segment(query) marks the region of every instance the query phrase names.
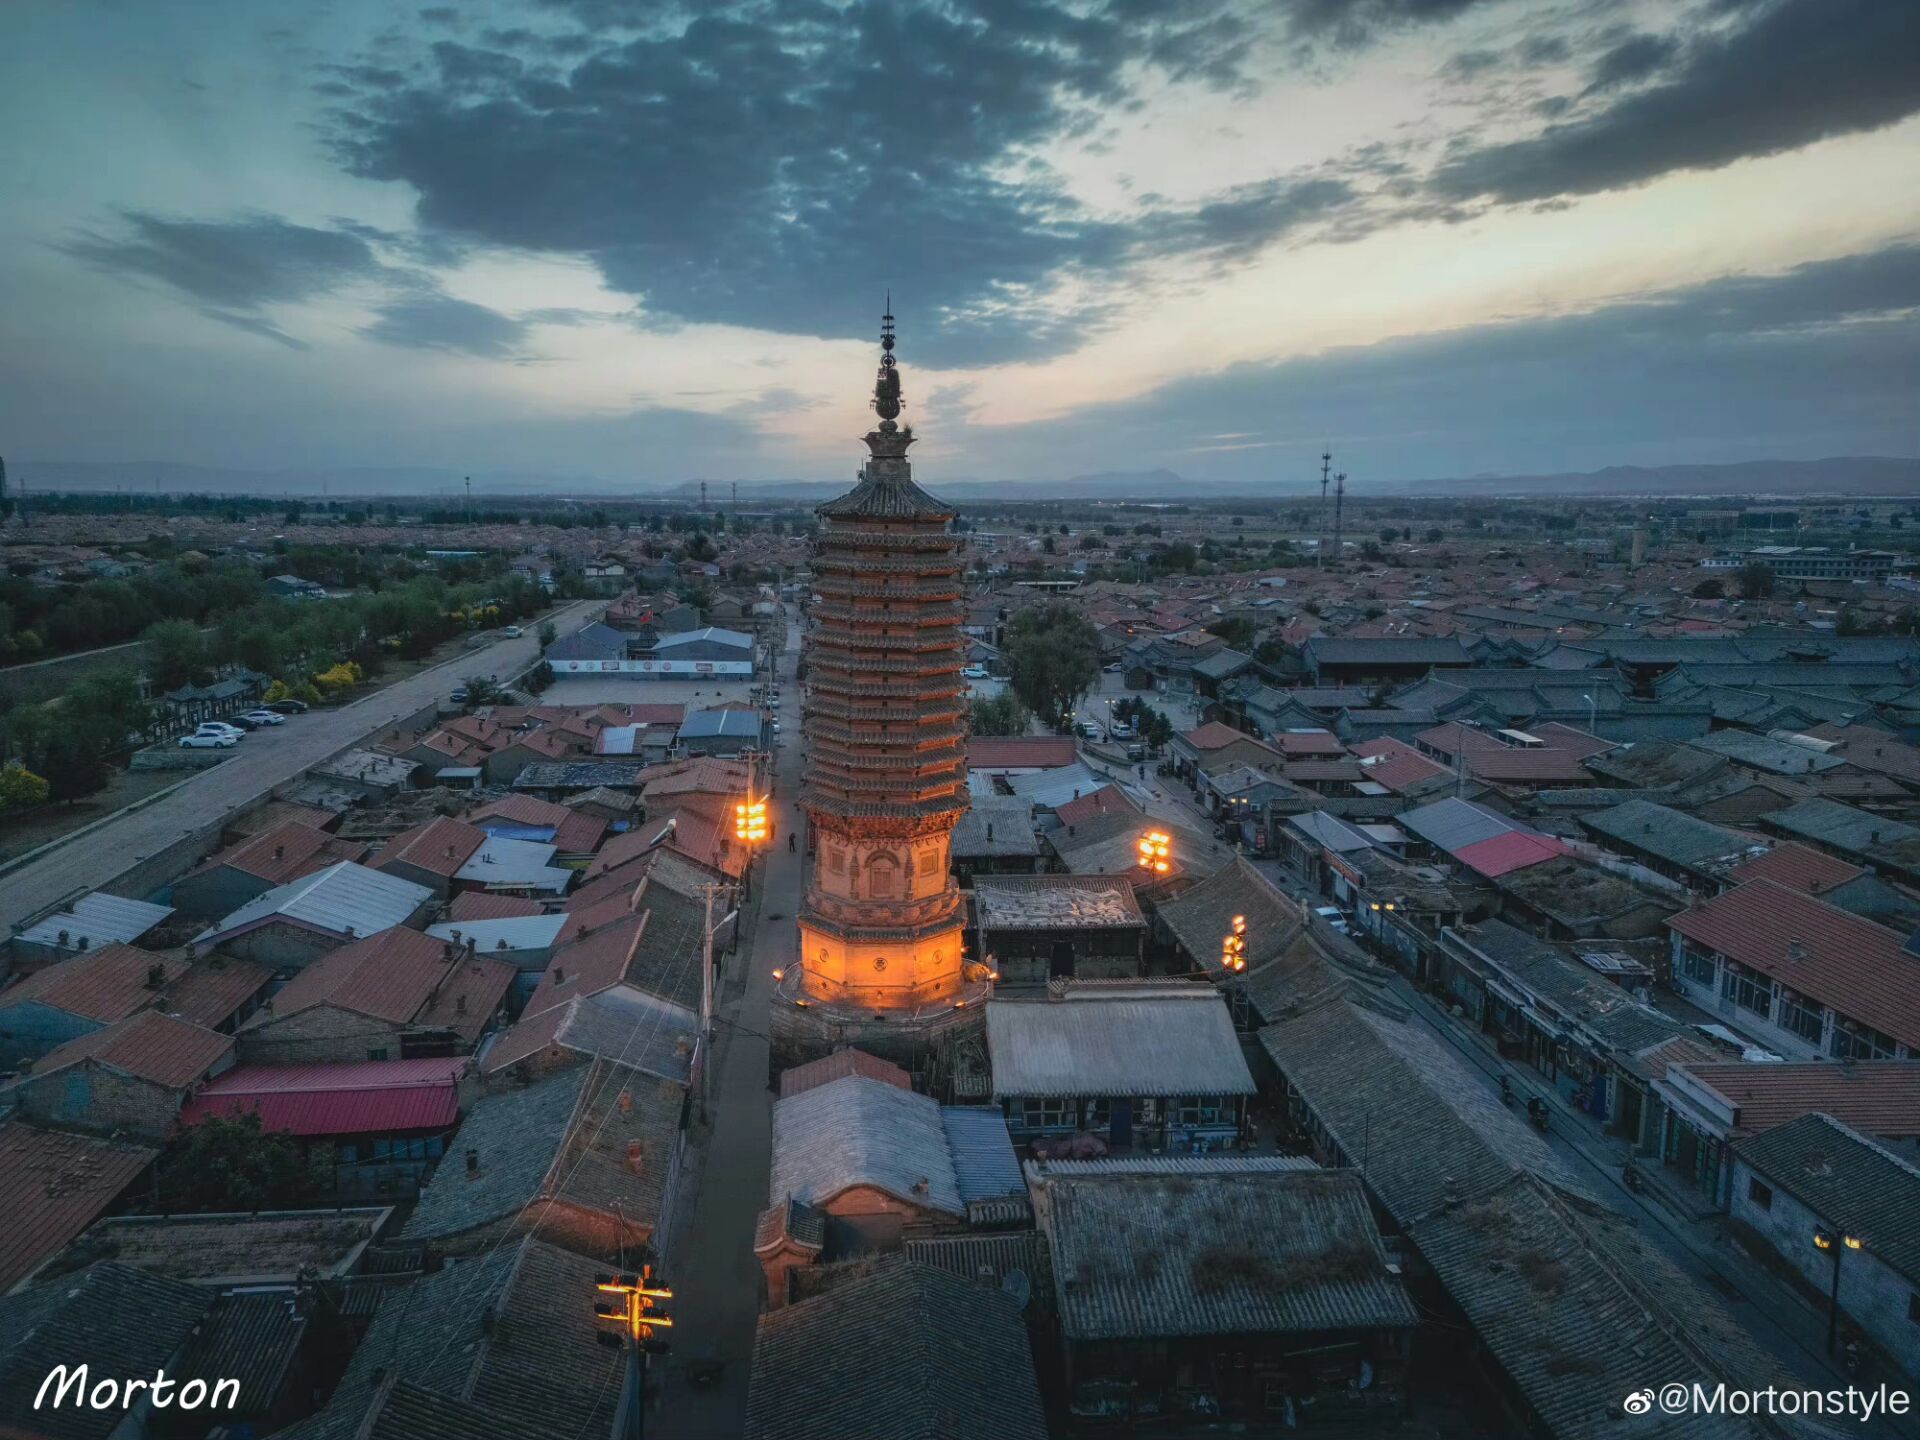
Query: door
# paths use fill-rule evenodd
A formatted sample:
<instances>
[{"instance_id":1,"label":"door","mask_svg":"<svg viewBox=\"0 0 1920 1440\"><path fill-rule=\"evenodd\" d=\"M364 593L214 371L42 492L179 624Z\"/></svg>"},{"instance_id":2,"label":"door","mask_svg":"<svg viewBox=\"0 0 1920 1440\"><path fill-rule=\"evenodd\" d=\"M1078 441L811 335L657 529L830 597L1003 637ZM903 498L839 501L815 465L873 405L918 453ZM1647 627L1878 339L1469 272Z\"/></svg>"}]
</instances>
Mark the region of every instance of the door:
<instances>
[{"instance_id":1,"label":"door","mask_svg":"<svg viewBox=\"0 0 1920 1440\"><path fill-rule=\"evenodd\" d=\"M1051 944L1049 975L1053 978L1070 978L1075 974L1073 947L1069 942L1056 941Z\"/></svg>"},{"instance_id":2,"label":"door","mask_svg":"<svg viewBox=\"0 0 1920 1440\"><path fill-rule=\"evenodd\" d=\"M1130 1098L1116 1098L1110 1104L1110 1145L1117 1150L1130 1148L1132 1131L1132 1107Z\"/></svg>"}]
</instances>

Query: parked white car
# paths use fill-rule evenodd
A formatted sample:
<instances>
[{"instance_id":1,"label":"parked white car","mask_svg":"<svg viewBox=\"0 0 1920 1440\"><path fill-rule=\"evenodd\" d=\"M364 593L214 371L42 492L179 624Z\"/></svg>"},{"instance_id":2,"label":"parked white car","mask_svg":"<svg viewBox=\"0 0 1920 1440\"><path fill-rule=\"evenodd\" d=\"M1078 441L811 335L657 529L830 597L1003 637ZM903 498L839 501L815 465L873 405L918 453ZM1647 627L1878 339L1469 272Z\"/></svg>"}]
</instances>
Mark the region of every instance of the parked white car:
<instances>
[{"instance_id":1,"label":"parked white car","mask_svg":"<svg viewBox=\"0 0 1920 1440\"><path fill-rule=\"evenodd\" d=\"M515 625L504 627L502 633L505 638L519 638L523 633L522 628Z\"/></svg>"},{"instance_id":2,"label":"parked white car","mask_svg":"<svg viewBox=\"0 0 1920 1440\"><path fill-rule=\"evenodd\" d=\"M225 736L237 741L245 737L246 732L241 728L225 722L211 721L200 723L194 733L198 735L206 735Z\"/></svg>"},{"instance_id":3,"label":"parked white car","mask_svg":"<svg viewBox=\"0 0 1920 1440\"><path fill-rule=\"evenodd\" d=\"M1317 906L1314 913L1328 924L1336 932L1345 935L1351 935L1349 922L1342 911L1332 906Z\"/></svg>"},{"instance_id":4,"label":"parked white car","mask_svg":"<svg viewBox=\"0 0 1920 1440\"><path fill-rule=\"evenodd\" d=\"M274 711L265 709L258 709L244 713L240 718L253 726L276 726L286 723L286 717Z\"/></svg>"},{"instance_id":5,"label":"parked white car","mask_svg":"<svg viewBox=\"0 0 1920 1440\"><path fill-rule=\"evenodd\" d=\"M962 672L964 678L973 679L984 679L989 678L989 671L983 666L967 666Z\"/></svg>"},{"instance_id":6,"label":"parked white car","mask_svg":"<svg viewBox=\"0 0 1920 1440\"><path fill-rule=\"evenodd\" d=\"M198 732L180 737L178 743L179 748L230 748L238 744L238 737L234 734L206 732Z\"/></svg>"}]
</instances>

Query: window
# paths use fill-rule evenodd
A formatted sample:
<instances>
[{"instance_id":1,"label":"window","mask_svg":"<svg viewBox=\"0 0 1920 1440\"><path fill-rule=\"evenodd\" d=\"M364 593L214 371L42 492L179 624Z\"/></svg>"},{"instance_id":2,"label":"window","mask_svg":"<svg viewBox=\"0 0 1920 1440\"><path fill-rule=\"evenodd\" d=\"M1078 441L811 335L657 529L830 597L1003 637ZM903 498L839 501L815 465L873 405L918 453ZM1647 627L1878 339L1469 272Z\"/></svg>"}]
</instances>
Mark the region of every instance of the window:
<instances>
[{"instance_id":1,"label":"window","mask_svg":"<svg viewBox=\"0 0 1920 1440\"><path fill-rule=\"evenodd\" d=\"M1174 1124L1185 1127L1222 1125L1231 1121L1230 1105L1219 1097L1182 1096L1172 1103L1172 1120Z\"/></svg>"},{"instance_id":2,"label":"window","mask_svg":"<svg viewBox=\"0 0 1920 1440\"><path fill-rule=\"evenodd\" d=\"M1763 1017L1770 1017L1772 1009L1772 983L1767 978L1736 962L1728 962L1723 971L1721 993L1741 1008Z\"/></svg>"},{"instance_id":3,"label":"window","mask_svg":"<svg viewBox=\"0 0 1920 1440\"><path fill-rule=\"evenodd\" d=\"M1748 1198L1753 1205L1764 1210L1770 1210L1773 1197L1772 1189L1756 1177L1749 1177Z\"/></svg>"},{"instance_id":4,"label":"window","mask_svg":"<svg viewBox=\"0 0 1920 1440\"><path fill-rule=\"evenodd\" d=\"M1021 1128L1033 1130L1043 1129L1074 1128L1078 1123L1078 1106L1076 1102L1060 1097L1030 1097L1021 1102Z\"/></svg>"},{"instance_id":5,"label":"window","mask_svg":"<svg viewBox=\"0 0 1920 1440\"><path fill-rule=\"evenodd\" d=\"M1824 1008L1817 1003L1783 986L1780 995L1779 1023L1786 1029L1812 1044L1818 1045L1824 1036Z\"/></svg>"},{"instance_id":6,"label":"window","mask_svg":"<svg viewBox=\"0 0 1920 1440\"><path fill-rule=\"evenodd\" d=\"M1862 1060L1895 1059L1896 1043L1892 1037L1867 1026L1841 1019L1837 1016L1830 1047L1835 1058Z\"/></svg>"},{"instance_id":7,"label":"window","mask_svg":"<svg viewBox=\"0 0 1920 1440\"><path fill-rule=\"evenodd\" d=\"M1713 957L1690 946L1684 946L1680 952L1679 967L1682 978L1707 987L1714 986L1716 979L1716 965Z\"/></svg>"},{"instance_id":8,"label":"window","mask_svg":"<svg viewBox=\"0 0 1920 1440\"><path fill-rule=\"evenodd\" d=\"M367 1055L368 1061L384 1061L388 1059L388 1049L384 1047L370 1048Z\"/></svg>"},{"instance_id":9,"label":"window","mask_svg":"<svg viewBox=\"0 0 1920 1440\"><path fill-rule=\"evenodd\" d=\"M843 849L833 847L828 850L829 869L833 873L838 874L845 873L846 867L846 855Z\"/></svg>"}]
</instances>

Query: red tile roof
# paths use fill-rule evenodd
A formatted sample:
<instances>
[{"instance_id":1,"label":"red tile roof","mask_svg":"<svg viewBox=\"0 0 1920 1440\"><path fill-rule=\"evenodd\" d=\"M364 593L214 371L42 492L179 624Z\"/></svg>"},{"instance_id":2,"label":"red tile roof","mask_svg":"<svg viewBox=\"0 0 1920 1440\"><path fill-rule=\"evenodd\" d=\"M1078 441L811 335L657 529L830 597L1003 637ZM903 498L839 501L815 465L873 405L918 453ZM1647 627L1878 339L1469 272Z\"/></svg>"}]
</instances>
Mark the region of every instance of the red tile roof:
<instances>
[{"instance_id":1,"label":"red tile roof","mask_svg":"<svg viewBox=\"0 0 1920 1440\"><path fill-rule=\"evenodd\" d=\"M976 770L1054 768L1072 764L1077 758L1077 746L1071 736L1024 736L1020 737L977 737L969 740L967 747L969 767Z\"/></svg>"},{"instance_id":2,"label":"red tile roof","mask_svg":"<svg viewBox=\"0 0 1920 1440\"><path fill-rule=\"evenodd\" d=\"M117 942L45 967L0 994L0 1010L30 1000L101 1023L111 1023L149 1006L166 987L186 969L186 962ZM152 968L159 967L161 984L157 987L147 984Z\"/></svg>"},{"instance_id":3,"label":"red tile roof","mask_svg":"<svg viewBox=\"0 0 1920 1440\"><path fill-rule=\"evenodd\" d=\"M646 910L604 926L583 939L555 952L522 1014L529 1017L581 995L590 995L623 981L651 914Z\"/></svg>"},{"instance_id":4,"label":"red tile roof","mask_svg":"<svg viewBox=\"0 0 1920 1440\"><path fill-rule=\"evenodd\" d=\"M1764 879L1751 881L1670 918L1668 925L1698 945L1754 969L1848 1017L1882 1031L1908 1045L1920 1045L1920 960L1903 952L1902 936L1822 901Z\"/></svg>"},{"instance_id":5,"label":"red tile roof","mask_svg":"<svg viewBox=\"0 0 1920 1440\"><path fill-rule=\"evenodd\" d=\"M1104 785L1097 789L1056 808L1055 815L1062 824L1077 825L1106 814L1125 813L1140 814L1140 810L1117 786Z\"/></svg>"},{"instance_id":6,"label":"red tile roof","mask_svg":"<svg viewBox=\"0 0 1920 1440\"><path fill-rule=\"evenodd\" d=\"M516 792L471 811L465 818L469 823L478 825L488 819L497 818L528 826L556 827L572 816L574 812L559 804Z\"/></svg>"},{"instance_id":7,"label":"red tile roof","mask_svg":"<svg viewBox=\"0 0 1920 1440\"><path fill-rule=\"evenodd\" d=\"M1446 722L1421 732L1415 737L1418 744L1448 757L1456 756L1463 751L1502 750L1507 748L1502 742L1483 731L1457 722Z\"/></svg>"},{"instance_id":8,"label":"red tile roof","mask_svg":"<svg viewBox=\"0 0 1920 1440\"><path fill-rule=\"evenodd\" d=\"M1302 758L1312 756L1337 757L1347 755L1347 748L1338 737L1327 731L1296 732L1280 731L1268 737L1268 744L1277 748L1289 758Z\"/></svg>"},{"instance_id":9,"label":"red tile roof","mask_svg":"<svg viewBox=\"0 0 1920 1440\"><path fill-rule=\"evenodd\" d=\"M8 1290L84 1230L125 1191L158 1155L157 1148L125 1144L62 1132L40 1131L17 1120L0 1125L0 1212L7 1220L0 1228L0 1294Z\"/></svg>"},{"instance_id":10,"label":"red tile roof","mask_svg":"<svg viewBox=\"0 0 1920 1440\"><path fill-rule=\"evenodd\" d=\"M1796 842L1778 844L1774 849L1727 872L1727 878L1736 885L1751 880L1764 879L1810 895L1818 895L1866 874L1863 868Z\"/></svg>"},{"instance_id":11,"label":"red tile roof","mask_svg":"<svg viewBox=\"0 0 1920 1440\"><path fill-rule=\"evenodd\" d=\"M1869 1134L1896 1139L1920 1138L1920 1060L1903 1061L1775 1063L1692 1063L1683 1067L1686 1073L1718 1094L1735 1107L1735 1132L1757 1134L1815 1111Z\"/></svg>"},{"instance_id":12,"label":"red tile roof","mask_svg":"<svg viewBox=\"0 0 1920 1440\"><path fill-rule=\"evenodd\" d=\"M1592 777L1575 754L1563 750L1539 747L1501 747L1492 750L1468 747L1463 756L1467 771L1476 778L1492 782L1519 783L1567 781L1578 783L1591 783Z\"/></svg>"},{"instance_id":13,"label":"red tile roof","mask_svg":"<svg viewBox=\"0 0 1920 1440\"><path fill-rule=\"evenodd\" d=\"M539 902L523 897L489 893L482 891L463 891L454 897L445 917L448 922L533 916L544 913L544 907Z\"/></svg>"},{"instance_id":14,"label":"red tile roof","mask_svg":"<svg viewBox=\"0 0 1920 1440\"><path fill-rule=\"evenodd\" d=\"M194 965L165 988L162 995L162 1007L168 1013L210 1028L216 1028L229 1019L271 980L272 972L266 967L245 959L218 954Z\"/></svg>"},{"instance_id":15,"label":"red tile roof","mask_svg":"<svg viewBox=\"0 0 1920 1440\"><path fill-rule=\"evenodd\" d=\"M1568 853L1568 846L1554 837L1518 831L1512 831L1465 846L1453 853L1454 858L1483 876L1492 879L1551 860Z\"/></svg>"},{"instance_id":16,"label":"red tile roof","mask_svg":"<svg viewBox=\"0 0 1920 1440\"><path fill-rule=\"evenodd\" d=\"M1209 750L1222 748L1239 740L1254 738L1220 721L1211 721L1183 734L1179 737L1197 750Z\"/></svg>"},{"instance_id":17,"label":"red tile roof","mask_svg":"<svg viewBox=\"0 0 1920 1440\"><path fill-rule=\"evenodd\" d=\"M202 1076L232 1049L233 1038L198 1025L153 1011L147 1011L64 1043L35 1063L30 1076L40 1076L90 1060L130 1076L167 1088L183 1089Z\"/></svg>"},{"instance_id":18,"label":"red tile roof","mask_svg":"<svg viewBox=\"0 0 1920 1440\"><path fill-rule=\"evenodd\" d=\"M307 806L284 800L274 800L229 823L228 828L236 833L250 836L260 834L288 821L298 822L316 830L330 830L337 824L340 817L333 811L318 806Z\"/></svg>"},{"instance_id":19,"label":"red tile roof","mask_svg":"<svg viewBox=\"0 0 1920 1440\"><path fill-rule=\"evenodd\" d=\"M369 863L372 868L381 869L403 862L423 872L450 877L461 868L488 838L485 832L476 827L442 815L394 836Z\"/></svg>"},{"instance_id":20,"label":"red tile roof","mask_svg":"<svg viewBox=\"0 0 1920 1440\"><path fill-rule=\"evenodd\" d=\"M1616 748L1617 742L1608 741L1591 733L1557 721L1550 721L1527 728L1527 733L1544 742L1551 748L1575 755L1583 759Z\"/></svg>"},{"instance_id":21,"label":"red tile roof","mask_svg":"<svg viewBox=\"0 0 1920 1440\"><path fill-rule=\"evenodd\" d=\"M344 840L294 820L286 820L209 858L194 873L223 867L236 870L276 886L294 880L342 860L360 862L369 848L363 843Z\"/></svg>"},{"instance_id":22,"label":"red tile roof","mask_svg":"<svg viewBox=\"0 0 1920 1440\"><path fill-rule=\"evenodd\" d=\"M782 1071L780 1077L780 1096L786 1098L849 1076L860 1076L881 1081L904 1090L912 1090L911 1077L907 1071L893 1063L858 1049L849 1047L810 1062Z\"/></svg>"},{"instance_id":23,"label":"red tile roof","mask_svg":"<svg viewBox=\"0 0 1920 1440\"><path fill-rule=\"evenodd\" d=\"M1363 777L1376 782L1397 794L1423 782L1451 774L1450 770L1401 740L1391 737L1382 737L1353 747L1354 754L1372 762L1364 766Z\"/></svg>"},{"instance_id":24,"label":"red tile roof","mask_svg":"<svg viewBox=\"0 0 1920 1440\"><path fill-rule=\"evenodd\" d=\"M459 1013L477 1024L484 1021L512 981L515 969L501 960L483 956L472 960L448 959L459 950L445 941L397 926L344 947L309 964L273 997L272 1009L257 1012L244 1028L251 1029L322 1004L395 1024L420 1023L463 1029L438 1011L449 995L468 994L468 1009Z\"/></svg>"},{"instance_id":25,"label":"red tile roof","mask_svg":"<svg viewBox=\"0 0 1920 1440\"><path fill-rule=\"evenodd\" d=\"M195 1125L209 1116L258 1112L264 1131L307 1136L382 1134L450 1128L458 1118L459 1083L469 1061L463 1056L329 1065L240 1066L208 1083L182 1110L182 1125Z\"/></svg>"}]
</instances>

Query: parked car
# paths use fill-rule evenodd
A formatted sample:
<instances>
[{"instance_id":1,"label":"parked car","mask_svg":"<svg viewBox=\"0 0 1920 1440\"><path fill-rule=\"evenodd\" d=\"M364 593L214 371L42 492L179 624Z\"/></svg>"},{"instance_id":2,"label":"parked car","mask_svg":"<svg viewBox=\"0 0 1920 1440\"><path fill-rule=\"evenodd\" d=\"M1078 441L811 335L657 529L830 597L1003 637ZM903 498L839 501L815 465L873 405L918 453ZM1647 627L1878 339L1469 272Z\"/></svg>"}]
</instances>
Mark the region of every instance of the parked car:
<instances>
[{"instance_id":1,"label":"parked car","mask_svg":"<svg viewBox=\"0 0 1920 1440\"><path fill-rule=\"evenodd\" d=\"M216 721L200 722L195 733L203 735L228 736L236 742L244 737L245 731L232 724Z\"/></svg>"},{"instance_id":2,"label":"parked car","mask_svg":"<svg viewBox=\"0 0 1920 1440\"><path fill-rule=\"evenodd\" d=\"M286 723L286 716L269 709L262 708L247 712L236 719L240 723L260 727L281 725Z\"/></svg>"},{"instance_id":3,"label":"parked car","mask_svg":"<svg viewBox=\"0 0 1920 1440\"><path fill-rule=\"evenodd\" d=\"M268 703L261 708L277 713L283 716L290 716L304 713L310 708L306 702L290 698Z\"/></svg>"},{"instance_id":4,"label":"parked car","mask_svg":"<svg viewBox=\"0 0 1920 1440\"><path fill-rule=\"evenodd\" d=\"M1102 667L1104 673L1117 674L1123 672L1124 667L1122 663L1118 662L1113 662Z\"/></svg>"},{"instance_id":5,"label":"parked car","mask_svg":"<svg viewBox=\"0 0 1920 1440\"><path fill-rule=\"evenodd\" d=\"M1351 935L1351 930L1345 914L1336 907L1330 906L1315 907L1314 913L1328 924L1336 932L1345 935Z\"/></svg>"},{"instance_id":6,"label":"parked car","mask_svg":"<svg viewBox=\"0 0 1920 1440\"><path fill-rule=\"evenodd\" d=\"M519 638L523 633L522 627L511 625L504 628L502 632L503 636L507 638Z\"/></svg>"},{"instance_id":7,"label":"parked car","mask_svg":"<svg viewBox=\"0 0 1920 1440\"><path fill-rule=\"evenodd\" d=\"M457 704L464 704L468 699L468 690L464 687L460 687L452 691L449 697L450 701Z\"/></svg>"},{"instance_id":8,"label":"parked car","mask_svg":"<svg viewBox=\"0 0 1920 1440\"><path fill-rule=\"evenodd\" d=\"M177 743L180 748L229 748L237 745L239 736L235 734L204 732L197 732L192 734L181 736Z\"/></svg>"},{"instance_id":9,"label":"parked car","mask_svg":"<svg viewBox=\"0 0 1920 1440\"><path fill-rule=\"evenodd\" d=\"M1086 739L1098 742L1104 738L1103 733L1098 725L1088 722L1080 722L1076 728L1079 735Z\"/></svg>"},{"instance_id":10,"label":"parked car","mask_svg":"<svg viewBox=\"0 0 1920 1440\"><path fill-rule=\"evenodd\" d=\"M989 678L989 671L983 666L973 665L962 670L963 677L970 679L982 679Z\"/></svg>"},{"instance_id":11,"label":"parked car","mask_svg":"<svg viewBox=\"0 0 1920 1440\"><path fill-rule=\"evenodd\" d=\"M1135 733L1133 726L1125 721L1115 721L1110 730L1111 737L1115 739L1130 739L1134 737Z\"/></svg>"}]
</instances>

